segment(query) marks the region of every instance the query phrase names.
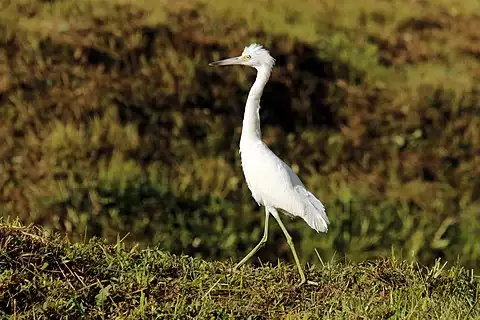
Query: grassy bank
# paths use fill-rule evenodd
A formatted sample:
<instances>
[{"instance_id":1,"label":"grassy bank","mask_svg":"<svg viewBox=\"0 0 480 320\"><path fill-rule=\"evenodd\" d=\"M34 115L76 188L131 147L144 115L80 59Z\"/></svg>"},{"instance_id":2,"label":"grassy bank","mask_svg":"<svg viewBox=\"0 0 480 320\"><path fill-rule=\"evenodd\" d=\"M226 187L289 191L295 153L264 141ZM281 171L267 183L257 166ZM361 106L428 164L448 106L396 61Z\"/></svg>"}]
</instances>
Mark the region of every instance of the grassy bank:
<instances>
[{"instance_id":1,"label":"grassy bank","mask_svg":"<svg viewBox=\"0 0 480 320\"><path fill-rule=\"evenodd\" d=\"M319 282L318 286L296 286L299 279L295 266L282 264L275 266L267 264L258 269L248 265L237 272L231 273L232 262L211 262L186 256L172 255L158 249L126 249L122 241L112 246L96 239L81 243L71 243L57 236L47 236L45 230L34 227L26 227L14 222L0 221L0 317L15 319L105 319L114 317L118 319L189 319L193 318L210 319L325 319L478 319L480 315L480 278L467 269L439 262L429 268L413 263L387 258L359 264L339 261L317 262L307 269L308 279Z\"/></svg>"}]
</instances>

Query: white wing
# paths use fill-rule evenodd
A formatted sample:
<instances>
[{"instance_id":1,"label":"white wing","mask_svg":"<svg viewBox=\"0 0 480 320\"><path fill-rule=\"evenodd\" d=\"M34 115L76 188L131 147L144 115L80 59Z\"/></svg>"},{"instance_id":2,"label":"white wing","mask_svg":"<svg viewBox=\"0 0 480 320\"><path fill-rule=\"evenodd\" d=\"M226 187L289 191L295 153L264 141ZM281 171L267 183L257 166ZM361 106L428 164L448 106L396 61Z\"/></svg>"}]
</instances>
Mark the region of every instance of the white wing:
<instances>
[{"instance_id":1,"label":"white wing","mask_svg":"<svg viewBox=\"0 0 480 320\"><path fill-rule=\"evenodd\" d=\"M252 195L259 205L270 206L274 207L291 216L298 216L304 219L310 227L319 232L327 232L329 222L323 205L312 193L308 191L295 173L263 143L259 143L254 146L251 145L248 151L242 151L242 165L246 180Z\"/></svg>"}]
</instances>

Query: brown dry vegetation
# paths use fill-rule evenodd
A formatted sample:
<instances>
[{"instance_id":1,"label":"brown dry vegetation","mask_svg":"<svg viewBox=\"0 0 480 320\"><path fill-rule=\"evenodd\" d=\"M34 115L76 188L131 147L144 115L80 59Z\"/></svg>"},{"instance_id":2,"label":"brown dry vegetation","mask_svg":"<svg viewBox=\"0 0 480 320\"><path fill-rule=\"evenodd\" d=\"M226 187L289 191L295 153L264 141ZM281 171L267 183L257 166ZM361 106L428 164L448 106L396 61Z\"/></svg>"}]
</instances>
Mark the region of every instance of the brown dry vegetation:
<instances>
[{"instance_id":1,"label":"brown dry vegetation","mask_svg":"<svg viewBox=\"0 0 480 320\"><path fill-rule=\"evenodd\" d=\"M239 257L260 238L262 216L257 210L243 181L237 150L244 100L254 72L243 68L215 69L208 67L208 61L239 53L245 45L255 40L266 45L278 61L262 102L262 121L265 141L298 172L305 184L325 202L333 225L329 234L316 235L300 221L287 222L305 260L312 261L315 247L326 259L336 252L356 260L388 255L393 245L407 257L429 263L441 256L475 268L480 260L480 157L480 20L474 4L422 1L368 1L361 4L350 1L335 5L333 1L303 1L293 8L286 2L219 2L214 5L200 2L117 1L3 1L0 5L0 138L0 195L2 216L14 216L64 232L75 240L94 235L113 241L119 235L131 234L125 240L211 258ZM278 227L272 234L271 249L259 253L263 260L290 257Z\"/></svg>"}]
</instances>

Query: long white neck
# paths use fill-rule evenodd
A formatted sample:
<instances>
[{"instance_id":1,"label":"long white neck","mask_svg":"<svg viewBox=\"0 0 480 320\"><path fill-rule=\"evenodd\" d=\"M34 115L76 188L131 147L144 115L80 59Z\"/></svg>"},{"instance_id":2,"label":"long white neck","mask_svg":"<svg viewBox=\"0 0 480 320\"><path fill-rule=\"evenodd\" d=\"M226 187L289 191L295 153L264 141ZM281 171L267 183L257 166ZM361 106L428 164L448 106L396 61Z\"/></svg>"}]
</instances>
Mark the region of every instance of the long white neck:
<instances>
[{"instance_id":1,"label":"long white neck","mask_svg":"<svg viewBox=\"0 0 480 320\"><path fill-rule=\"evenodd\" d=\"M265 86L271 74L271 68L265 67L261 67L257 69L257 74L256 79L250 90L247 100L244 114L242 132L240 142L240 151L249 143L261 141L261 133L259 112L260 106L260 100Z\"/></svg>"}]
</instances>

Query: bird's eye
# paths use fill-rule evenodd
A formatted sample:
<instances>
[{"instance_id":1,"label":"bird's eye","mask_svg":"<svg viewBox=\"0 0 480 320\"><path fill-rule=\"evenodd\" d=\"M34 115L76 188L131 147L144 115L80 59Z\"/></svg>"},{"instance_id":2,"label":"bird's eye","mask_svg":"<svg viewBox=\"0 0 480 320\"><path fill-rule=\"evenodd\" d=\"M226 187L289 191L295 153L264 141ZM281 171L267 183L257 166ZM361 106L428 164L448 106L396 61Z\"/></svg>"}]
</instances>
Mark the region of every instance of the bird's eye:
<instances>
[{"instance_id":1,"label":"bird's eye","mask_svg":"<svg viewBox=\"0 0 480 320\"><path fill-rule=\"evenodd\" d=\"M245 56L244 57L245 60L250 60L251 58L251 56L249 55L247 55Z\"/></svg>"}]
</instances>

